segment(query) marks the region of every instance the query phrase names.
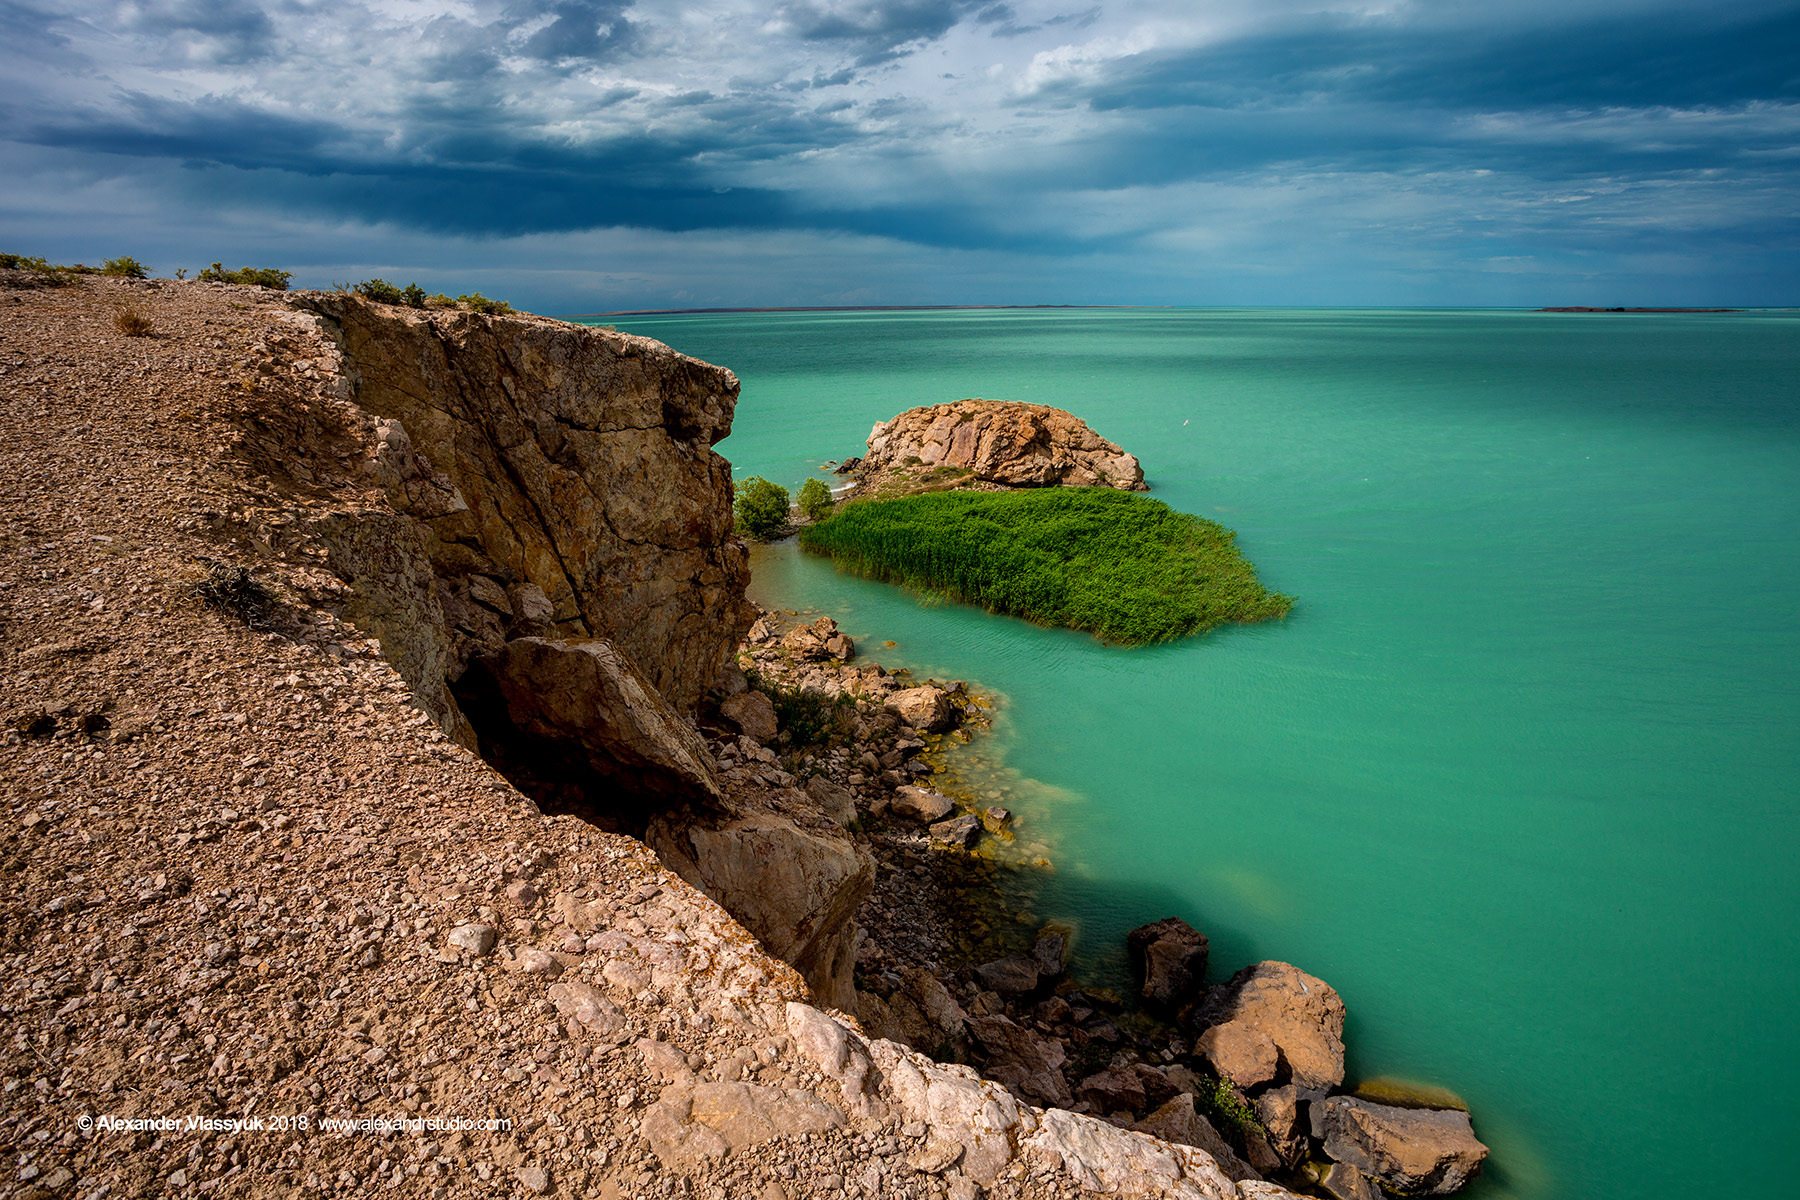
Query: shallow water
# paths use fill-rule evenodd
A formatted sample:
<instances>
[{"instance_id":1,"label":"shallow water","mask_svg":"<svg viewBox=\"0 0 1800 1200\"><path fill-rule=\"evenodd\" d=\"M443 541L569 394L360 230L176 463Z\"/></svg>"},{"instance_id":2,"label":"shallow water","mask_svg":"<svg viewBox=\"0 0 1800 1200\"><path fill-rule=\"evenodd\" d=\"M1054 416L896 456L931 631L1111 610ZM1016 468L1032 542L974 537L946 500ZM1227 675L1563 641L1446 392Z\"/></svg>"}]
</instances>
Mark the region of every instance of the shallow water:
<instances>
[{"instance_id":1,"label":"shallow water","mask_svg":"<svg viewBox=\"0 0 1800 1200\"><path fill-rule=\"evenodd\" d=\"M910 406L976 395L1054 403L1139 455L1158 499L1233 527L1267 585L1300 599L1287 621L1132 651L850 578L783 545L758 556L753 593L765 603L829 611L883 663L977 682L1003 700L985 755L1027 841L1053 861L1035 915L1074 921L1085 970L1117 970L1124 929L1179 914L1212 936L1215 978L1259 957L1288 959L1333 983L1347 1001L1352 1074L1439 1083L1466 1098L1495 1156L1472 1196L1601 1200L1713 1193L1728 1179L1741 1194L1793 1194L1784 1155L1797 1114L1788 1083L1800 1062L1789 1010L1800 982L1795 763L1800 743L1800 387L1800 318L1786 313L1642 317L1454 311L1080 311L734 315L626 319L621 325L737 371L745 383L733 436L719 447L738 469L795 487L820 460L858 453L872 423Z\"/></svg>"}]
</instances>

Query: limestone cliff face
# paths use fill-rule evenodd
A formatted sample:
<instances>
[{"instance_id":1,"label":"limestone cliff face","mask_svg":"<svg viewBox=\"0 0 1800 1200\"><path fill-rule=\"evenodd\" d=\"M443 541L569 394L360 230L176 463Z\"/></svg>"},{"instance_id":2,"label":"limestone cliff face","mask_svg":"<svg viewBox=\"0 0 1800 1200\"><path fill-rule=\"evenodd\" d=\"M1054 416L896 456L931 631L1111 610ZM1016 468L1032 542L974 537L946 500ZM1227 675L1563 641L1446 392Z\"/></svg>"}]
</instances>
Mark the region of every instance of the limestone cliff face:
<instances>
[{"instance_id":1,"label":"limestone cliff face","mask_svg":"<svg viewBox=\"0 0 1800 1200\"><path fill-rule=\"evenodd\" d=\"M1147 490L1138 460L1067 412L1049 406L1014 402L969 399L912 409L873 427L860 468L865 474L903 466L912 458L925 466L946 466L967 469L980 481L1010 487L1069 486L1103 486L1129 490Z\"/></svg>"},{"instance_id":2,"label":"limestone cliff face","mask_svg":"<svg viewBox=\"0 0 1800 1200\"><path fill-rule=\"evenodd\" d=\"M351 586L345 615L370 632L447 731L483 754L542 807L644 835L687 880L714 895L777 955L797 966L820 998L849 1007L856 909L872 887L873 865L831 822L807 811L772 812L762 797L723 790L711 751L689 722L706 690L720 678L749 624L747 554L733 534L730 466L710 448L728 433L739 384L731 372L678 354L657 342L523 315L495 317L405 309L338 294L302 293L293 299L338 346L334 385L353 415L334 457L362 461L364 503L336 506L311 526L334 571ZM274 475L326 457L317 423L267 439L261 465Z\"/></svg>"},{"instance_id":3,"label":"limestone cliff face","mask_svg":"<svg viewBox=\"0 0 1800 1200\"><path fill-rule=\"evenodd\" d=\"M529 317L412 310L329 293L301 293L294 304L321 317L340 346L353 402L376 419L375 477L404 523L357 521L332 541L344 574L362 577L368 623L386 629L407 675L457 678L469 663L523 632L554 638L603 638L615 645L678 712L690 712L727 663L748 622L741 598L749 573L743 544L731 535L731 468L710 446L728 435L739 384L732 372L684 356L648 339ZM430 596L420 596L416 559L420 550L431 568Z\"/></svg>"}]
</instances>

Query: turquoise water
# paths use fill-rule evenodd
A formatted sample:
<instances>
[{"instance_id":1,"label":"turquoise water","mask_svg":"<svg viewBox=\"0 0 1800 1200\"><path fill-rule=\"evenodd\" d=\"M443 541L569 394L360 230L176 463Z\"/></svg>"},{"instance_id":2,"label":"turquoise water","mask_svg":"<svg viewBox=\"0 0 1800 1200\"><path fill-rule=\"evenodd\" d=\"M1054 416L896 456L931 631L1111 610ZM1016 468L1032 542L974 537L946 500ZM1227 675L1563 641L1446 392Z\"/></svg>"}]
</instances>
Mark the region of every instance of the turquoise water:
<instances>
[{"instance_id":1,"label":"turquoise water","mask_svg":"<svg viewBox=\"0 0 1800 1200\"><path fill-rule=\"evenodd\" d=\"M1159 499L1234 527L1267 585L1300 599L1288 621L1137 651L954 606L931 606L780 547L758 559L754 592L766 603L829 610L886 663L979 682L1005 699L990 751L1023 776L1010 802L1054 863L1039 916L1076 918L1089 968L1112 969L1123 930L1174 913L1212 935L1216 976L1259 957L1288 959L1331 982L1347 1001L1352 1074L1436 1082L1464 1096L1494 1154L1477 1196L1597 1200L1717 1194L1790 1195L1798 991L1795 750L1800 749L1800 318L1783 314L1634 317L1485 312L1176 310L699 316L625 320L624 326L736 370L745 382L733 437L719 447L739 471L795 486L819 460L858 453L871 424L910 406L978 395L1061 405L1140 456Z\"/></svg>"}]
</instances>

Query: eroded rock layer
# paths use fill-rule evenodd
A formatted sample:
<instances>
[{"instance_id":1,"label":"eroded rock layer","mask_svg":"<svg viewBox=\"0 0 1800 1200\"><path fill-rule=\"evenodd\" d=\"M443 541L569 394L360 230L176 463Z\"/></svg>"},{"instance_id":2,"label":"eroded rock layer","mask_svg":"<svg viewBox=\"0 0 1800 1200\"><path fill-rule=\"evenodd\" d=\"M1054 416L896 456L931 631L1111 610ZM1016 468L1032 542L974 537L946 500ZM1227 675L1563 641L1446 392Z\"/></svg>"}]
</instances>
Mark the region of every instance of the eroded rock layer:
<instances>
[{"instance_id":1,"label":"eroded rock layer","mask_svg":"<svg viewBox=\"0 0 1800 1200\"><path fill-rule=\"evenodd\" d=\"M335 565L360 588L360 622L374 630L409 681L456 678L470 661L524 632L559 638L603 638L615 645L677 710L689 713L727 662L749 621L741 604L748 573L745 549L731 534L731 468L710 446L728 435L739 384L732 372L682 355L649 339L524 316L496 317L407 309L336 294L303 292L293 303L323 319L342 352L342 372L356 406L377 418L373 468L393 510L410 521L364 518L327 532ZM432 579L419 578L420 563L429 563Z\"/></svg>"}]
</instances>

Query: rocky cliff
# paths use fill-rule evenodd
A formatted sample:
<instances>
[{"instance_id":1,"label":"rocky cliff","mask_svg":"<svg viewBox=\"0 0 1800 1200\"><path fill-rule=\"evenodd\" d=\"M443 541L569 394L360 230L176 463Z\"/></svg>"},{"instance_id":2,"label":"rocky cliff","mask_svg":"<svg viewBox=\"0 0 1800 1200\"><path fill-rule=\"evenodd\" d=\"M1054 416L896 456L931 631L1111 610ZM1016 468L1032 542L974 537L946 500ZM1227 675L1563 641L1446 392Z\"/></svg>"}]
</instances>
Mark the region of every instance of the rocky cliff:
<instances>
[{"instance_id":1,"label":"rocky cliff","mask_svg":"<svg viewBox=\"0 0 1800 1200\"><path fill-rule=\"evenodd\" d=\"M838 1003L872 864L840 830L858 811L818 778L802 790L755 741L695 729L692 706L719 660L683 665L683 653L728 654L742 623L740 570L708 447L729 418L729 377L656 346L536 320L388 311L350 299L194 283L107 281L15 295L0 279L0 690L9 821L0 826L0 1003L9 1016L0 1111L21 1195L556 1195L1059 1199L1090 1195L1281 1200L1288 1191L1226 1170L1210 1152L1084 1115L1034 1107L967 1067L940 1064L820 1007ZM1439 1188L1471 1169L1394 1157L1388 1143L1405 1116L1346 1104L1314 1115L1318 1136L1353 1160ZM553 810L566 787L636 800L672 871L633 837ZM869 670L860 677L901 732L933 725L939 698ZM600 496L595 470L616 469L642 487L685 462L694 476L628 503ZM608 576L559 499L586 513L624 582ZM867 767L903 779L910 735ZM591 584L637 613L631 625L576 591ZM1152 1133L1199 1138L1190 1113L1164 1114ZM111 318L133 305L155 336L127 339ZM747 700L731 708L758 729L770 714ZM326 1119L384 1123L332 1135ZM203 1136L162 1122L214 1121Z\"/></svg>"},{"instance_id":2,"label":"rocky cliff","mask_svg":"<svg viewBox=\"0 0 1800 1200\"><path fill-rule=\"evenodd\" d=\"M372 420L371 477L380 483L395 517L362 512L342 529L324 531L334 568L356 588L359 619L380 635L401 672L449 711L441 686L522 632L562 640L596 638L609 641L677 712L689 713L728 663L749 619L741 601L749 573L743 545L731 535L731 468L710 446L728 435L739 384L731 372L681 355L652 340L529 317L414 310L331 293L302 293L294 299L336 343L348 399ZM280 454L263 464L274 474L285 470Z\"/></svg>"},{"instance_id":3,"label":"rocky cliff","mask_svg":"<svg viewBox=\"0 0 1800 1200\"><path fill-rule=\"evenodd\" d=\"M873 427L859 470L865 477L912 466L960 471L983 483L1008 487L1099 486L1146 491L1142 469L1135 457L1099 435L1072 414L1049 406L1005 401L970 399L911 409Z\"/></svg>"}]
</instances>

